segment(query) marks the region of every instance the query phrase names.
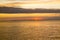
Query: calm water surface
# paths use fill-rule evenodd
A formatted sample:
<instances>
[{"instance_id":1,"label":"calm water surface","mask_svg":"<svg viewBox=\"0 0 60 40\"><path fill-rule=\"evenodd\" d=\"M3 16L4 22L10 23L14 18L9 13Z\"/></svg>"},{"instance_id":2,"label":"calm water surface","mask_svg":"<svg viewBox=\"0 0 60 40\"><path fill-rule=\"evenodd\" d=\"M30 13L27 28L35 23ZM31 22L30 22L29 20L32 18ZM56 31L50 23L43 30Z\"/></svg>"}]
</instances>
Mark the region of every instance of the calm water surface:
<instances>
[{"instance_id":1,"label":"calm water surface","mask_svg":"<svg viewBox=\"0 0 60 40\"><path fill-rule=\"evenodd\" d=\"M60 20L56 21L58 20L54 21L10 21L6 22L8 21L4 22L0 22L0 40L60 40Z\"/></svg>"}]
</instances>

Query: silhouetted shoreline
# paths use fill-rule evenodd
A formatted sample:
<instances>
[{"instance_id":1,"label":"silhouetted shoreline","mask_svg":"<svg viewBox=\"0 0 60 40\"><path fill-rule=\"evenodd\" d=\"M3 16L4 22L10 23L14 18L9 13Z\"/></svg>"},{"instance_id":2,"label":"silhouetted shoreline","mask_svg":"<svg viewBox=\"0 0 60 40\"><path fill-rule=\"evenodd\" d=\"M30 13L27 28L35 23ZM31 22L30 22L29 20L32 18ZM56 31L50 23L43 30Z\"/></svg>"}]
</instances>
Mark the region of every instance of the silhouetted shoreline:
<instances>
[{"instance_id":1,"label":"silhouetted shoreline","mask_svg":"<svg viewBox=\"0 0 60 40\"><path fill-rule=\"evenodd\" d=\"M60 13L60 9L41 9L43 8L37 9L26 9L20 8L8 7L0 7L0 13Z\"/></svg>"}]
</instances>

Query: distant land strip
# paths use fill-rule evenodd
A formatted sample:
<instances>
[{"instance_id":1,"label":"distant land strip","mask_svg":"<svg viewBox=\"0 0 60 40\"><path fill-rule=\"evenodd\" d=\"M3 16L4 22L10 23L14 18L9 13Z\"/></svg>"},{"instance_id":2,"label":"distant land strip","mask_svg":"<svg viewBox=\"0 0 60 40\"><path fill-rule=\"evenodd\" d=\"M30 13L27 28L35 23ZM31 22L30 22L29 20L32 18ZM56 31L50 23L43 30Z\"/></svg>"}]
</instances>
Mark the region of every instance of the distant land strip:
<instances>
[{"instance_id":1,"label":"distant land strip","mask_svg":"<svg viewBox=\"0 0 60 40\"><path fill-rule=\"evenodd\" d=\"M41 9L43 8L37 9L26 9L20 8L8 7L0 7L0 13L60 13L60 9Z\"/></svg>"}]
</instances>

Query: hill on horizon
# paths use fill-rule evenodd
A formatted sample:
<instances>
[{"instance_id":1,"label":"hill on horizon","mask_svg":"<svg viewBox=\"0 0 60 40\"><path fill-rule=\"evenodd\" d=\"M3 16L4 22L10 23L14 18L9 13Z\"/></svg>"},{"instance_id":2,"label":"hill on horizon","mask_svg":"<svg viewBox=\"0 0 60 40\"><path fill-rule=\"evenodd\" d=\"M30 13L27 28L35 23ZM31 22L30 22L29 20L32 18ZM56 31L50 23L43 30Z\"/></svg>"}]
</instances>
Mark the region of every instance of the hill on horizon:
<instances>
[{"instance_id":1,"label":"hill on horizon","mask_svg":"<svg viewBox=\"0 0 60 40\"><path fill-rule=\"evenodd\" d=\"M41 9L43 8L37 9L28 9L20 8L8 7L0 7L0 13L60 13L60 9Z\"/></svg>"}]
</instances>

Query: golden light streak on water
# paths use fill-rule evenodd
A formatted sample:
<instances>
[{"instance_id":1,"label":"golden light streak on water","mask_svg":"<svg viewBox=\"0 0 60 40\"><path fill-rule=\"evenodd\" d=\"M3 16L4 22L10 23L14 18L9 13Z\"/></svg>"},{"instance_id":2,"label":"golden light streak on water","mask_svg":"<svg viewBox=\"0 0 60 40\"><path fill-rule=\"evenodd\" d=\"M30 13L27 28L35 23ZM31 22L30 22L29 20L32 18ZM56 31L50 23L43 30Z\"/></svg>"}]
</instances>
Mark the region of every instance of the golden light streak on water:
<instances>
[{"instance_id":1,"label":"golden light streak on water","mask_svg":"<svg viewBox=\"0 0 60 40\"><path fill-rule=\"evenodd\" d=\"M56 17L56 16L60 17L60 13L30 13L32 14L28 13L22 13L24 14L20 13L21 14L17 13L19 14L14 14L10 13L12 14L6 13L0 13L0 18L11 17Z\"/></svg>"}]
</instances>

